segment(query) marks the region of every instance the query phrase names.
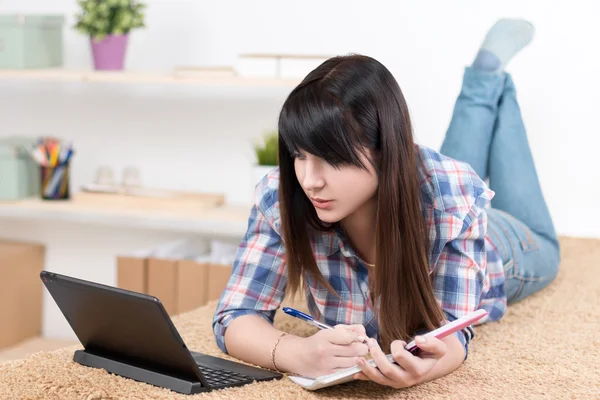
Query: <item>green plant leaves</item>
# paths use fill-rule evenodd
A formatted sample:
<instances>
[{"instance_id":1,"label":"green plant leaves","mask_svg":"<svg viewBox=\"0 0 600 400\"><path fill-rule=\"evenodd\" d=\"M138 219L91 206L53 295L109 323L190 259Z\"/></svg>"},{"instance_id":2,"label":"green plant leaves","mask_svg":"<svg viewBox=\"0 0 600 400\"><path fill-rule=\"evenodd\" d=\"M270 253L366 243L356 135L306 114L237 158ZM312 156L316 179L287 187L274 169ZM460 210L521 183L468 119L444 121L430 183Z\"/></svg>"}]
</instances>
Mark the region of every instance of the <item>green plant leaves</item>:
<instances>
[{"instance_id":1,"label":"green plant leaves","mask_svg":"<svg viewBox=\"0 0 600 400\"><path fill-rule=\"evenodd\" d=\"M257 158L258 165L269 166L274 166L278 165L278 132L268 132L263 138L263 143L259 144L255 144L254 148Z\"/></svg>"},{"instance_id":2,"label":"green plant leaves","mask_svg":"<svg viewBox=\"0 0 600 400\"><path fill-rule=\"evenodd\" d=\"M143 11L147 5L137 0L76 0L80 7L80 13L76 15L76 21L74 28L78 31L88 35L97 40L100 40L106 36L111 34L118 35L129 33L132 29L144 27L144 15Z\"/></svg>"}]
</instances>

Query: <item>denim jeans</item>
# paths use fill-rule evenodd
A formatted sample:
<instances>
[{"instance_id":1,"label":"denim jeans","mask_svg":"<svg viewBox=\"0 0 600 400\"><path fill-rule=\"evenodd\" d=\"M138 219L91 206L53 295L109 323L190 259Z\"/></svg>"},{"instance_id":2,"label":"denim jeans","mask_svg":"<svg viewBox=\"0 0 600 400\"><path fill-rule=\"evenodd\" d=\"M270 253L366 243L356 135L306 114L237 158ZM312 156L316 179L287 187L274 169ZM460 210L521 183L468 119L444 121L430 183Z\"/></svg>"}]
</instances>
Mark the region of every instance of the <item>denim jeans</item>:
<instances>
[{"instance_id":1,"label":"denim jeans","mask_svg":"<svg viewBox=\"0 0 600 400\"><path fill-rule=\"evenodd\" d=\"M516 302L546 287L556 276L560 259L560 249L557 237L539 182L516 95L515 87L510 75L506 73L494 74L483 73L467 67L464 74L461 92L456 102L452 118L440 152L445 155L468 163L482 179L489 180L489 186L495 193L488 214L488 235L497 248L504 263L505 287L508 303Z\"/></svg>"}]
</instances>

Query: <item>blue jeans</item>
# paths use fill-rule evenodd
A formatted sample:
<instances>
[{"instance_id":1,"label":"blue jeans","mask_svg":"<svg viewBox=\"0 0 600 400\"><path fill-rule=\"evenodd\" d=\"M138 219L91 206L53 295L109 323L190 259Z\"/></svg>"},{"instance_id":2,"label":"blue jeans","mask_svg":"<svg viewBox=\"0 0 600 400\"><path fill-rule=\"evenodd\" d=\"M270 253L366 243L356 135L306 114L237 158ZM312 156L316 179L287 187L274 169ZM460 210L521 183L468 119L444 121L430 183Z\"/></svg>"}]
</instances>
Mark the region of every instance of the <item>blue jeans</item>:
<instances>
[{"instance_id":1,"label":"blue jeans","mask_svg":"<svg viewBox=\"0 0 600 400\"><path fill-rule=\"evenodd\" d=\"M467 67L464 74L461 92L456 102L452 118L440 152L445 155L468 163L483 180L488 179L490 188L495 192L488 214L488 235L498 249L504 264L506 294L508 303L518 301L546 287L557 275L560 258L560 249L557 237L539 182L511 76L507 73L497 74L482 73Z\"/></svg>"}]
</instances>

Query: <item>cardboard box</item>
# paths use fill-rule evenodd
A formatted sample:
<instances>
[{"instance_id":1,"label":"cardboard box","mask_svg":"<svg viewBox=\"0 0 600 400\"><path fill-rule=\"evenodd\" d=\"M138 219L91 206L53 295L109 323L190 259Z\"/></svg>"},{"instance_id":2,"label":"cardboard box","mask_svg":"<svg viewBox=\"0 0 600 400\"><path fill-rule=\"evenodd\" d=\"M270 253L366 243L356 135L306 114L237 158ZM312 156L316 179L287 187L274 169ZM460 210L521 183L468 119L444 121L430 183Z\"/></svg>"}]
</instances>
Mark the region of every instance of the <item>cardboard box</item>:
<instances>
[{"instance_id":1,"label":"cardboard box","mask_svg":"<svg viewBox=\"0 0 600 400\"><path fill-rule=\"evenodd\" d=\"M172 316L189 311L206 304L208 291L210 285L208 256L197 256L203 252L199 247L187 240L165 244L153 249L139 251L130 256L121 256L117 258L117 283L118 287L155 296L160 300L168 314Z\"/></svg>"},{"instance_id":2,"label":"cardboard box","mask_svg":"<svg viewBox=\"0 0 600 400\"><path fill-rule=\"evenodd\" d=\"M205 304L207 300L207 291L210 284L208 277L208 264L191 260L178 260L148 259L148 294L152 295L160 299L169 315L175 315L192 310Z\"/></svg>"},{"instance_id":3,"label":"cardboard box","mask_svg":"<svg viewBox=\"0 0 600 400\"><path fill-rule=\"evenodd\" d=\"M45 257L45 250L44 246L37 244L4 241L0 241L0 270L4 284L0 293L0 320L2 324L0 331L0 348L13 345L25 339L41 335L43 285L39 277L40 272L44 269Z\"/></svg>"},{"instance_id":4,"label":"cardboard box","mask_svg":"<svg viewBox=\"0 0 600 400\"><path fill-rule=\"evenodd\" d=\"M168 314L172 316L189 311L204 305L209 301L218 300L226 286L232 271L232 265L213 264L207 262L192 260L175 260L152 258L123 257L117 258L118 278L118 287L154 296L160 299Z\"/></svg>"},{"instance_id":5,"label":"cardboard box","mask_svg":"<svg viewBox=\"0 0 600 400\"><path fill-rule=\"evenodd\" d=\"M147 259L133 256L123 256L117 258L117 287L140 293L148 294L148 284Z\"/></svg>"},{"instance_id":6,"label":"cardboard box","mask_svg":"<svg viewBox=\"0 0 600 400\"><path fill-rule=\"evenodd\" d=\"M176 308L179 313L190 311L198 307L206 304L208 299L208 287L210 287L209 274L209 267L207 263L190 260L181 260L177 262L178 266L177 284L178 293L176 297Z\"/></svg>"},{"instance_id":7,"label":"cardboard box","mask_svg":"<svg viewBox=\"0 0 600 400\"><path fill-rule=\"evenodd\" d=\"M162 303L165 309L169 315L177 315L176 303L176 299L178 295L178 289L176 285L178 272L177 261L164 259L149 258L148 261L148 289L147 294L157 297Z\"/></svg>"}]
</instances>

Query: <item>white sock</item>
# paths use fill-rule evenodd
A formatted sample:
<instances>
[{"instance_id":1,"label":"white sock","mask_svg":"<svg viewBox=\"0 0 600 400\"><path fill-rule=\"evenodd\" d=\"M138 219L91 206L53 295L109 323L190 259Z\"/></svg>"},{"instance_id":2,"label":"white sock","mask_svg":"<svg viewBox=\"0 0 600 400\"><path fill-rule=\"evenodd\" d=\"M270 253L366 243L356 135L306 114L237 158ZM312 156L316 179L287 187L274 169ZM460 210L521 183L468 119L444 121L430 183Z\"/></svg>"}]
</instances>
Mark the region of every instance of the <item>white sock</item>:
<instances>
[{"instance_id":1,"label":"white sock","mask_svg":"<svg viewBox=\"0 0 600 400\"><path fill-rule=\"evenodd\" d=\"M496 63L489 53L497 58L497 66L494 71L503 70L509 62L516 54L530 43L533 38L534 32L534 27L530 22L520 19L500 19L489 30L481 46L477 56L472 67L484 70L494 69Z\"/></svg>"}]
</instances>

